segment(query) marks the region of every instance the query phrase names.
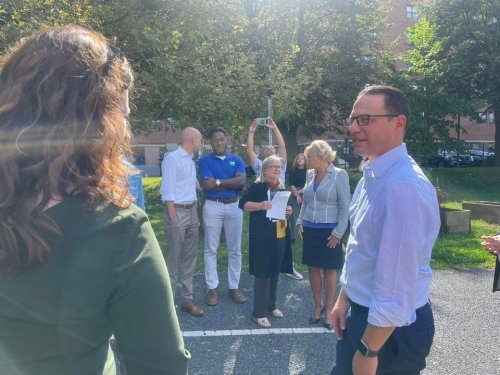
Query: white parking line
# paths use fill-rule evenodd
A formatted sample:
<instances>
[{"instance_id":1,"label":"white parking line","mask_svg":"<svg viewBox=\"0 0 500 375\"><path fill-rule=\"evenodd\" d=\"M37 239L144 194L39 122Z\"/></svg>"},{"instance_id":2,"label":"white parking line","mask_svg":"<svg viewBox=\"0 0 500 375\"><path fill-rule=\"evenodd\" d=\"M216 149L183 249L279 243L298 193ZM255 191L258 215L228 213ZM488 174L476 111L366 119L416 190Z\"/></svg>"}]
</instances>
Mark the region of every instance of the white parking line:
<instances>
[{"instance_id":1,"label":"white parking line","mask_svg":"<svg viewBox=\"0 0 500 375\"><path fill-rule=\"evenodd\" d=\"M326 333L333 334L333 331L330 331L325 328L273 328L269 329L255 329L233 330L216 330L194 331L184 331L183 334L184 337L200 337L223 336L236 336L259 335L269 335L276 334L274 335L293 334L322 334Z\"/></svg>"}]
</instances>

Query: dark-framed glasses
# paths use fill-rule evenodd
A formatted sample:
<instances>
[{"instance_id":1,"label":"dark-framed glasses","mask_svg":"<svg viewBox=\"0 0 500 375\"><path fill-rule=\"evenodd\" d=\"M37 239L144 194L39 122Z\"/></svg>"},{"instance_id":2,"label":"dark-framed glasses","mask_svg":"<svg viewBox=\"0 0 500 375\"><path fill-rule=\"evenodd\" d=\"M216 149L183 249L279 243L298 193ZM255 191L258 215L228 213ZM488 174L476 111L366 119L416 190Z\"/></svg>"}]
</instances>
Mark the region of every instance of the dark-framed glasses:
<instances>
[{"instance_id":1,"label":"dark-framed glasses","mask_svg":"<svg viewBox=\"0 0 500 375\"><path fill-rule=\"evenodd\" d=\"M114 57L119 56L117 57L121 57L123 56L120 48L115 45L111 43L108 43L108 46L111 52L113 53Z\"/></svg>"},{"instance_id":2,"label":"dark-framed glasses","mask_svg":"<svg viewBox=\"0 0 500 375\"><path fill-rule=\"evenodd\" d=\"M366 114L367 115L361 115L353 117L350 117L346 120L346 124L349 128L355 120L359 126L368 126L372 118L383 117L396 117L400 115L396 114L370 115Z\"/></svg>"}]
</instances>

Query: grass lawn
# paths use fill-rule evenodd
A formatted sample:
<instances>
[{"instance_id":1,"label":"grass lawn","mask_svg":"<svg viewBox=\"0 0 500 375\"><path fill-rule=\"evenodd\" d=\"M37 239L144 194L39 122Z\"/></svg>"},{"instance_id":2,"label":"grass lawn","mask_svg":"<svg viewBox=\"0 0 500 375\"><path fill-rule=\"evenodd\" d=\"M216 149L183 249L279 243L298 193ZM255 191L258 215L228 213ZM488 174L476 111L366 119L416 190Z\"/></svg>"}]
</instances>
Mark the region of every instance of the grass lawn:
<instances>
[{"instance_id":1,"label":"grass lawn","mask_svg":"<svg viewBox=\"0 0 500 375\"><path fill-rule=\"evenodd\" d=\"M440 168L430 169L425 171L433 183L445 191L446 197L442 205L449 208L461 208L463 201L481 200L500 201L500 168L490 167L476 167L474 168ZM494 266L494 258L480 246L480 236L484 234L494 234L500 229L500 225L492 225L480 220L472 220L471 225L472 229L471 233L449 234L441 233L433 250L433 259L431 264L434 269L473 268L488 268ZM159 188L161 181L161 177L149 177L143 179L146 201L146 210L163 252L167 247L162 218L163 207L160 198ZM248 214L245 212L244 219L242 245L243 261L243 270L248 271ZM294 259L298 270L305 271L306 269L301 263L301 244L299 240L293 247ZM227 250L224 243L219 250L219 271L227 271ZM203 272L203 239L201 235L197 263L197 272ZM353 189L360 176L360 173L352 173L351 184ZM201 206L199 206L199 216L201 221Z\"/></svg>"},{"instance_id":2,"label":"grass lawn","mask_svg":"<svg viewBox=\"0 0 500 375\"><path fill-rule=\"evenodd\" d=\"M437 185L446 193L442 206L449 208L461 209L463 201L500 201L500 168L494 167L475 167L473 168L438 168L426 170L427 174L435 186ZM471 220L471 233L449 234L441 233L433 250L433 258L432 267L436 269L457 268L489 268L494 266L494 258L480 246L481 241L480 236L484 234L490 235L500 231L500 226L489 224L482 220Z\"/></svg>"}]
</instances>

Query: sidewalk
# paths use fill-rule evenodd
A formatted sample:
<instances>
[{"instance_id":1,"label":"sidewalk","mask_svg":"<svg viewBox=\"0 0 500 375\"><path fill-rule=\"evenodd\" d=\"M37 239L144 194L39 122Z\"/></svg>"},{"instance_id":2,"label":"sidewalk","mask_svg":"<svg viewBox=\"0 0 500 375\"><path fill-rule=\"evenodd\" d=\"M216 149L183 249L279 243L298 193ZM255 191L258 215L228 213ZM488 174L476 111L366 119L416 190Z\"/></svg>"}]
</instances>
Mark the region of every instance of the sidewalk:
<instances>
[{"instance_id":1,"label":"sidewalk","mask_svg":"<svg viewBox=\"0 0 500 375\"><path fill-rule=\"evenodd\" d=\"M271 330L260 329L251 319L253 279L245 272L241 278L240 287L250 300L243 304L236 304L227 295L227 284L226 275L220 273L219 304L213 308L204 304L205 290L203 274L195 276L195 302L205 309L205 317L193 317L177 310L187 349L191 352L190 374L216 375L227 374L267 374L272 375L293 374L316 375L329 373L335 353L336 335L322 328L321 324L310 326L307 321L312 311L313 304L306 272L304 280L300 281L280 276L278 291L278 308L282 309L285 315L283 319L269 319L273 325ZM469 271L435 271L431 296L437 329L435 340L427 368L422 375L464 374L471 375L491 375L500 374L500 348L497 335L500 330L500 293L490 293L493 273L490 269Z\"/></svg>"}]
</instances>

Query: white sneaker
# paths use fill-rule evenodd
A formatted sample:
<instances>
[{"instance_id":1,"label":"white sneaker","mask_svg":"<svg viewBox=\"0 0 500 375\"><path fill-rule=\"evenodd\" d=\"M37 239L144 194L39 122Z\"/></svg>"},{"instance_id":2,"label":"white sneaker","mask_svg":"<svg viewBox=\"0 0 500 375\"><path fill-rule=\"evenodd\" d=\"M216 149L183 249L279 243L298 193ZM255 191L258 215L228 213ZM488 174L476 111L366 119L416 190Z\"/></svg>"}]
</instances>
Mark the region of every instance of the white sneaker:
<instances>
[{"instance_id":1,"label":"white sneaker","mask_svg":"<svg viewBox=\"0 0 500 375\"><path fill-rule=\"evenodd\" d=\"M284 274L289 277L297 280L301 280L303 279L303 275L293 268L293 273L291 274Z\"/></svg>"}]
</instances>

